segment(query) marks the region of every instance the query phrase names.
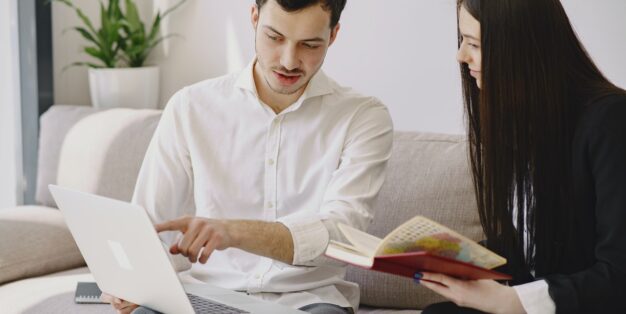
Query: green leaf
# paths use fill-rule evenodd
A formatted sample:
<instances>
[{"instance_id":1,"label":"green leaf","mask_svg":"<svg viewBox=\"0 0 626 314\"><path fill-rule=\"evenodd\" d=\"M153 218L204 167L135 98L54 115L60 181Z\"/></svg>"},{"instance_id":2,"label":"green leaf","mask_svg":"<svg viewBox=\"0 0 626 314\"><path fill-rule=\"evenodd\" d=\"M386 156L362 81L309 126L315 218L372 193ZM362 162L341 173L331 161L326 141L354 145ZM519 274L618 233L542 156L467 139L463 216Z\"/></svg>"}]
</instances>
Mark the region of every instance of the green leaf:
<instances>
[{"instance_id":1,"label":"green leaf","mask_svg":"<svg viewBox=\"0 0 626 314\"><path fill-rule=\"evenodd\" d=\"M102 39L106 45L107 46L111 45L110 36L110 22L108 17L107 10L102 2L100 2L100 8L101 28L99 33L100 33Z\"/></svg>"},{"instance_id":2,"label":"green leaf","mask_svg":"<svg viewBox=\"0 0 626 314\"><path fill-rule=\"evenodd\" d=\"M110 64L110 60L108 60L107 56L104 55L102 51L94 47L85 47L84 50L86 53L95 58L101 61L105 64Z\"/></svg>"},{"instance_id":3,"label":"green leaf","mask_svg":"<svg viewBox=\"0 0 626 314\"><path fill-rule=\"evenodd\" d=\"M157 36L160 30L161 15L158 12L155 18L151 29L150 34L148 37L148 41L150 42L156 39Z\"/></svg>"},{"instance_id":4,"label":"green leaf","mask_svg":"<svg viewBox=\"0 0 626 314\"><path fill-rule=\"evenodd\" d=\"M94 35L84 28L80 27L71 28L76 31L82 35L82 37L89 41L90 41L95 44L99 47L101 48L101 44L94 36Z\"/></svg>"},{"instance_id":5,"label":"green leaf","mask_svg":"<svg viewBox=\"0 0 626 314\"><path fill-rule=\"evenodd\" d=\"M92 33L97 33L96 29L93 26L90 20L80 9L76 8L76 12L79 17Z\"/></svg>"},{"instance_id":6,"label":"green leaf","mask_svg":"<svg viewBox=\"0 0 626 314\"><path fill-rule=\"evenodd\" d=\"M100 7L100 27L96 29L89 18L85 15L81 9L75 6L71 0L51 0L48 2L56 1L65 5L73 9L85 27L79 26L71 28L79 33L87 42L93 43L96 47L90 47L84 48L84 51L91 56L103 62L106 67L115 67L120 59L119 50L124 43L121 37L120 30L122 26L121 20L123 19L123 15L119 5L119 0L109 0L107 9L101 0L99 1ZM73 65L83 65L100 67L90 63L77 63Z\"/></svg>"},{"instance_id":7,"label":"green leaf","mask_svg":"<svg viewBox=\"0 0 626 314\"><path fill-rule=\"evenodd\" d=\"M187 0L181 0L176 4L168 9L163 13L162 17L164 17L168 15L174 11L183 4Z\"/></svg>"},{"instance_id":8,"label":"green leaf","mask_svg":"<svg viewBox=\"0 0 626 314\"><path fill-rule=\"evenodd\" d=\"M104 67L99 65L87 62L75 62L62 68L62 72L64 72L71 67L78 66L87 66L93 68L104 68Z\"/></svg>"},{"instance_id":9,"label":"green leaf","mask_svg":"<svg viewBox=\"0 0 626 314\"><path fill-rule=\"evenodd\" d=\"M128 50L128 54L132 55L136 55L139 54L145 50L146 50L146 48L145 43L144 45L140 45L133 47L132 48Z\"/></svg>"},{"instance_id":10,"label":"green leaf","mask_svg":"<svg viewBox=\"0 0 626 314\"><path fill-rule=\"evenodd\" d=\"M136 6L132 0L127 0L125 1L126 5L126 13L125 17L131 31L132 32L138 31L142 28L143 24L138 13L138 10Z\"/></svg>"},{"instance_id":11,"label":"green leaf","mask_svg":"<svg viewBox=\"0 0 626 314\"><path fill-rule=\"evenodd\" d=\"M69 7L74 8L74 7L73 3L69 0L49 0L44 3L46 4L51 4L53 2L59 2L64 4L68 6Z\"/></svg>"},{"instance_id":12,"label":"green leaf","mask_svg":"<svg viewBox=\"0 0 626 314\"><path fill-rule=\"evenodd\" d=\"M79 33L86 41L96 45L84 48L85 53L103 62L105 67L114 67L121 62L133 67L142 66L153 49L164 40L176 35L159 37L162 19L181 6L187 0L181 0L164 12L157 12L148 30L140 17L138 8L133 0L124 0L124 11L120 4L122 0L108 0L108 5L104 5L104 0L100 0L100 25L96 28L88 17L70 0L48 0L48 2L57 1L73 9L84 25L71 28ZM101 67L92 63L79 62L72 65L85 65L93 67Z\"/></svg>"},{"instance_id":13,"label":"green leaf","mask_svg":"<svg viewBox=\"0 0 626 314\"><path fill-rule=\"evenodd\" d=\"M119 4L119 0L109 0L109 4L107 10L107 14L110 19L114 20L119 19L121 11L120 8Z\"/></svg>"},{"instance_id":14,"label":"green leaf","mask_svg":"<svg viewBox=\"0 0 626 314\"><path fill-rule=\"evenodd\" d=\"M147 53L148 55L151 51L153 49L164 40L169 38L178 37L183 37L177 34L168 34L168 35L158 38L158 39L151 43L150 44L147 49Z\"/></svg>"}]
</instances>

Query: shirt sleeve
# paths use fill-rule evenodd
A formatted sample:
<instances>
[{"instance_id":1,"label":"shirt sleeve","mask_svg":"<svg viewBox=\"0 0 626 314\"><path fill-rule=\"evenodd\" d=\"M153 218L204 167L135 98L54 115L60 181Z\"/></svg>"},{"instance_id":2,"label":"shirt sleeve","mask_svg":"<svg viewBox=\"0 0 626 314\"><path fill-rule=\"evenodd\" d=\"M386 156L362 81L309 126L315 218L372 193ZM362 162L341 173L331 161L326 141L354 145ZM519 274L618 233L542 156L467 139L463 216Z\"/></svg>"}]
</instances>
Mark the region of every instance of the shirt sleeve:
<instances>
[{"instance_id":1,"label":"shirt sleeve","mask_svg":"<svg viewBox=\"0 0 626 314\"><path fill-rule=\"evenodd\" d=\"M519 285L513 287L517 294L521 302L524 309L527 314L553 314L556 310L555 304L549 294L549 286L545 280L539 280L530 283Z\"/></svg>"},{"instance_id":2,"label":"shirt sleeve","mask_svg":"<svg viewBox=\"0 0 626 314\"><path fill-rule=\"evenodd\" d=\"M598 112L592 119L594 126L585 137L585 159L591 172L593 180L594 205L593 212L595 222L590 223L595 232L594 262L590 267L571 274L553 274L544 276L549 285L550 295L555 302L557 313L625 313L624 297L626 296L626 149L626 97L621 97L617 103L592 104Z\"/></svg>"},{"instance_id":3,"label":"shirt sleeve","mask_svg":"<svg viewBox=\"0 0 626 314\"><path fill-rule=\"evenodd\" d=\"M373 220L372 203L380 190L385 178L386 165L391 155L393 136L393 128L391 119L387 110L378 100L372 100L356 113L349 127L339 165L328 184L321 207L317 213L300 212L277 219L290 230L294 244L294 254L293 265L316 266L335 264L342 264L322 256L330 240L346 241L337 227L338 221L364 231Z\"/></svg>"},{"instance_id":4,"label":"shirt sleeve","mask_svg":"<svg viewBox=\"0 0 626 314\"><path fill-rule=\"evenodd\" d=\"M193 193L193 183L192 170L189 152L186 145L184 125L183 121L185 104L185 90L181 90L171 98L163 112L161 118L146 152L138 177L133 197L132 202L145 208L153 223L157 223L177 218L184 215L195 215L195 207ZM176 232L165 232L160 234L161 238L166 244L171 245L175 240Z\"/></svg>"}]
</instances>

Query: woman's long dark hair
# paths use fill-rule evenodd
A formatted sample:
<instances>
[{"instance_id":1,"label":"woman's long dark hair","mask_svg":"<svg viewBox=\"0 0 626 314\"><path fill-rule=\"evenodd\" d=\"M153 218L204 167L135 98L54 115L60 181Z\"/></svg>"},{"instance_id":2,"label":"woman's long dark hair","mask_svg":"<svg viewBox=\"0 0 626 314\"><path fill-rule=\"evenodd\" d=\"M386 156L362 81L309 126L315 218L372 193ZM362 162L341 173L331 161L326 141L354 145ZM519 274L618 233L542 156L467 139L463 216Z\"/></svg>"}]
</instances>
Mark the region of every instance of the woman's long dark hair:
<instances>
[{"instance_id":1,"label":"woman's long dark hair","mask_svg":"<svg viewBox=\"0 0 626 314\"><path fill-rule=\"evenodd\" d=\"M524 263L541 274L557 272L563 253L563 245L572 231L572 218L570 214L572 203L571 169L572 161L572 140L583 102L605 95L624 92L607 80L588 55L577 37L559 0L458 0L458 8L463 7L480 22L482 59L482 89L478 89L465 63L461 65L462 82L467 121L471 163L480 217L489 245L510 256L517 256L526 249L527 255ZM523 238L522 225L528 229L529 238L526 243ZM535 266L535 260L546 262Z\"/></svg>"}]
</instances>

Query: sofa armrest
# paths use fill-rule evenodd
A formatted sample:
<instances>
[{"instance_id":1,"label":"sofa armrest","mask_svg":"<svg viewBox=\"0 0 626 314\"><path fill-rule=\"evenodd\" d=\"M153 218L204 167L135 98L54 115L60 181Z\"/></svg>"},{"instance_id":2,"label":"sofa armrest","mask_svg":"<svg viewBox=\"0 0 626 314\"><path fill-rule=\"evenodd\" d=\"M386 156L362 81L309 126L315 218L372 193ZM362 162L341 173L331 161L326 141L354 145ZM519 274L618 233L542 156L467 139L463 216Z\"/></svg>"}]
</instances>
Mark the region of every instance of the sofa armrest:
<instances>
[{"instance_id":1,"label":"sofa armrest","mask_svg":"<svg viewBox=\"0 0 626 314\"><path fill-rule=\"evenodd\" d=\"M81 254L65 224L62 214L58 209L38 206L22 206L13 208L0 210L0 284L24 278L42 275L81 266L85 264Z\"/></svg>"}]
</instances>

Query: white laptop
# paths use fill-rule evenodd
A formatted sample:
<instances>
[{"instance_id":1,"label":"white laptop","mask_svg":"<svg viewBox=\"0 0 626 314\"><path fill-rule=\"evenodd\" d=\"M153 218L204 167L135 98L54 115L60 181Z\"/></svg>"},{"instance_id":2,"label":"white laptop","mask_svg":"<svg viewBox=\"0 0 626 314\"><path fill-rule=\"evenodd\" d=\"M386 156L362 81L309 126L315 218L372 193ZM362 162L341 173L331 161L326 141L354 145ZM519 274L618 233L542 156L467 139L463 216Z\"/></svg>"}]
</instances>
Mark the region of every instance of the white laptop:
<instances>
[{"instance_id":1,"label":"white laptop","mask_svg":"<svg viewBox=\"0 0 626 314\"><path fill-rule=\"evenodd\" d=\"M182 285L177 275L146 211L141 207L133 204L51 185L50 190L92 274L101 290L115 296L160 312L169 313L305 313L288 307L256 299L241 293L205 284L196 284Z\"/></svg>"}]
</instances>

